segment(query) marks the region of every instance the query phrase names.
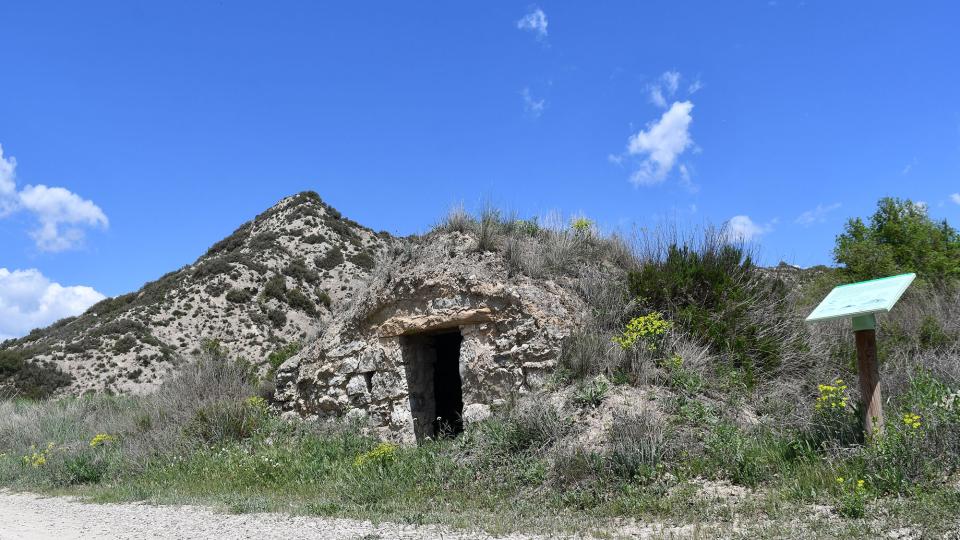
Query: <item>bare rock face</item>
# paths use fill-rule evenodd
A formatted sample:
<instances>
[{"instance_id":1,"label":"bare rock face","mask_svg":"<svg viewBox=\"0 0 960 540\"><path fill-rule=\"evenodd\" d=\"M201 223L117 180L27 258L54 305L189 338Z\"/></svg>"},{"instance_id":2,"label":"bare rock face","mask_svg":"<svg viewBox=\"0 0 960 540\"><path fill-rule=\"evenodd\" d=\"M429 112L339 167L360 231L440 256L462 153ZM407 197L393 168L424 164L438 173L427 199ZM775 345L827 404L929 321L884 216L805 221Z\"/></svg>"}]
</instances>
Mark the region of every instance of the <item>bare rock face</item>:
<instances>
[{"instance_id":1,"label":"bare rock face","mask_svg":"<svg viewBox=\"0 0 960 540\"><path fill-rule=\"evenodd\" d=\"M285 198L219 242L195 262L145 285L142 290L102 301L80 316L63 320L20 339L0 343L0 354L16 355L33 364L55 367L67 376L57 391L61 393L105 392L144 393L154 389L205 341L216 340L230 356L244 359L265 371L269 354L290 343L306 340L317 334L336 313L349 305L357 290L366 284L377 261L394 240L389 235L376 233L345 218L311 191Z\"/></svg>"},{"instance_id":2,"label":"bare rock face","mask_svg":"<svg viewBox=\"0 0 960 540\"><path fill-rule=\"evenodd\" d=\"M350 308L336 315L318 339L278 369L276 401L290 414L319 418L344 417L364 419L379 437L403 441L419 440L461 430L463 424L484 419L498 404L542 386L558 360L561 344L584 315L584 304L567 283L512 274L501 254L478 251L472 237L455 232L432 234L399 247L378 267L368 287L357 293Z\"/></svg>"}]
</instances>

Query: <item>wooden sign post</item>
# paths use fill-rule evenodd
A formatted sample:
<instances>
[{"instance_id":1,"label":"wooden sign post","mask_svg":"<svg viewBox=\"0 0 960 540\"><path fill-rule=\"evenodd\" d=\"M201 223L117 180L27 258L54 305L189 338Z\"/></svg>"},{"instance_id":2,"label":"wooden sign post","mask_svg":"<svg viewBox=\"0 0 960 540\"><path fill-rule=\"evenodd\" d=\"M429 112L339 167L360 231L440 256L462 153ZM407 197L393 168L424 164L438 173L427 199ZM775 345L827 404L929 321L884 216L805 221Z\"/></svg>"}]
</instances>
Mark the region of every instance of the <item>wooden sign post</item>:
<instances>
[{"instance_id":1,"label":"wooden sign post","mask_svg":"<svg viewBox=\"0 0 960 540\"><path fill-rule=\"evenodd\" d=\"M856 341L858 376L860 385L864 430L868 440L882 431L884 422L877 355L876 334L876 313L889 312L915 278L915 274L912 273L839 286L833 289L806 319L808 322L830 320L840 318L851 318Z\"/></svg>"}]
</instances>

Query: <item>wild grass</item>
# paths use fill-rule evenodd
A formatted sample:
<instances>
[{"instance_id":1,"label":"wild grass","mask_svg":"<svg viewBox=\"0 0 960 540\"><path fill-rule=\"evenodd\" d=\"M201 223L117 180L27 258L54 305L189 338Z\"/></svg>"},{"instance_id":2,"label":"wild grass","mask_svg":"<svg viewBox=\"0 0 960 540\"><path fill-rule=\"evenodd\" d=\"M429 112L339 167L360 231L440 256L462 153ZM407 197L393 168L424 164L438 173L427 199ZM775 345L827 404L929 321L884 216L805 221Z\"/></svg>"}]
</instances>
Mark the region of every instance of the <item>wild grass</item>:
<instances>
[{"instance_id":1,"label":"wild grass","mask_svg":"<svg viewBox=\"0 0 960 540\"><path fill-rule=\"evenodd\" d=\"M845 495L837 477L865 480L864 507L932 534L950 530L960 502L947 480L957 465L957 421L942 403L949 389L930 380L918 383L890 410L892 418L903 410L915 411L924 420L922 429L891 421L889 439L873 448L852 444L840 449L818 447L800 433L786 434L761 426L741 426L713 406L696 412L699 395L684 396L665 412L615 412L608 438L600 447L579 443L584 430L569 418L572 409L537 399L521 399L486 421L472 425L456 440L377 450L375 459L365 459L381 442L362 434L356 426L288 421L273 416L256 397L247 370L242 365L209 356L193 364L153 396L126 397L101 396L41 402L6 402L0 405L0 483L16 488L78 494L100 501L144 500L156 503L216 505L237 512L274 511L481 528L494 533L521 530L547 532L600 530L615 519L685 523L722 522L733 514L755 525L790 520L811 503L842 507ZM701 494L702 478L755 488L735 509ZM869 523L853 516L864 527L860 534L869 538Z\"/></svg>"},{"instance_id":2,"label":"wild grass","mask_svg":"<svg viewBox=\"0 0 960 540\"><path fill-rule=\"evenodd\" d=\"M549 213L543 218L522 219L513 214L504 212L488 204L483 206L477 215L470 214L460 205L454 207L434 228L433 232L454 232L470 235L477 251L495 251L503 254L512 271L538 278L554 276L575 276L581 267L591 262L603 260L625 269L631 267L636 260L632 244L619 234L601 235L593 223L581 217L565 218L559 213Z\"/></svg>"}]
</instances>

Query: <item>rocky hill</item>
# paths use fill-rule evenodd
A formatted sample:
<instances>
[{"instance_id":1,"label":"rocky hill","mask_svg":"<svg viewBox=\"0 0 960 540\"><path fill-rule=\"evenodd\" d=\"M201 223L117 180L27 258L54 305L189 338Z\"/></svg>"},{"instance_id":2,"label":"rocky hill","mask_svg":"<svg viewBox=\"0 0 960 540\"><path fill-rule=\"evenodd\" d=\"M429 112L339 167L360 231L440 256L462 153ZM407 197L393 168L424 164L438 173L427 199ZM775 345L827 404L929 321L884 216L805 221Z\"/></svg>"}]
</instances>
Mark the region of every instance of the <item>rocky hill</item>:
<instances>
[{"instance_id":1,"label":"rocky hill","mask_svg":"<svg viewBox=\"0 0 960 540\"><path fill-rule=\"evenodd\" d=\"M265 370L270 353L309 338L322 330L331 315L348 304L359 286L364 283L391 240L387 233L376 233L344 217L312 191L285 198L214 245L195 262L145 285L138 291L102 301L78 317L64 319L44 329L35 330L25 337L0 343L0 377L27 394L42 394L54 389L60 393L105 392L140 393L155 388L176 365L207 343L217 342L233 356L240 357Z\"/></svg>"}]
</instances>

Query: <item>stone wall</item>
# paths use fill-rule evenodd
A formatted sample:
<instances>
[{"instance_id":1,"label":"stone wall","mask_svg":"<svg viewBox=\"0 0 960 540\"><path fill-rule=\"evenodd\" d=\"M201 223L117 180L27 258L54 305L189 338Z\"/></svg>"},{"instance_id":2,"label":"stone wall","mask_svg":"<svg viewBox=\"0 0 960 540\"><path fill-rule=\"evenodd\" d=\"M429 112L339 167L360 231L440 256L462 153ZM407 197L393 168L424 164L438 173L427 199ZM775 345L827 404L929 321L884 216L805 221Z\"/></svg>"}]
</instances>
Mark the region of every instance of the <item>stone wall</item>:
<instances>
[{"instance_id":1,"label":"stone wall","mask_svg":"<svg viewBox=\"0 0 960 540\"><path fill-rule=\"evenodd\" d=\"M411 411L410 387L415 390L414 400L430 393L430 383L415 364L430 361L416 345L417 336L442 331L459 330L462 337L459 362L463 396L463 419L467 423L487 417L492 409L519 394L541 386L556 364L563 340L578 322L583 310L582 302L564 286L549 280L539 282L522 275L511 275L500 254L476 252L469 237L455 233L429 236L389 262L354 309L348 310L322 333L320 338L278 369L277 402L292 414L316 418L355 417L363 419L381 437L410 443L423 433L429 410L421 410L416 422Z\"/></svg>"}]
</instances>

